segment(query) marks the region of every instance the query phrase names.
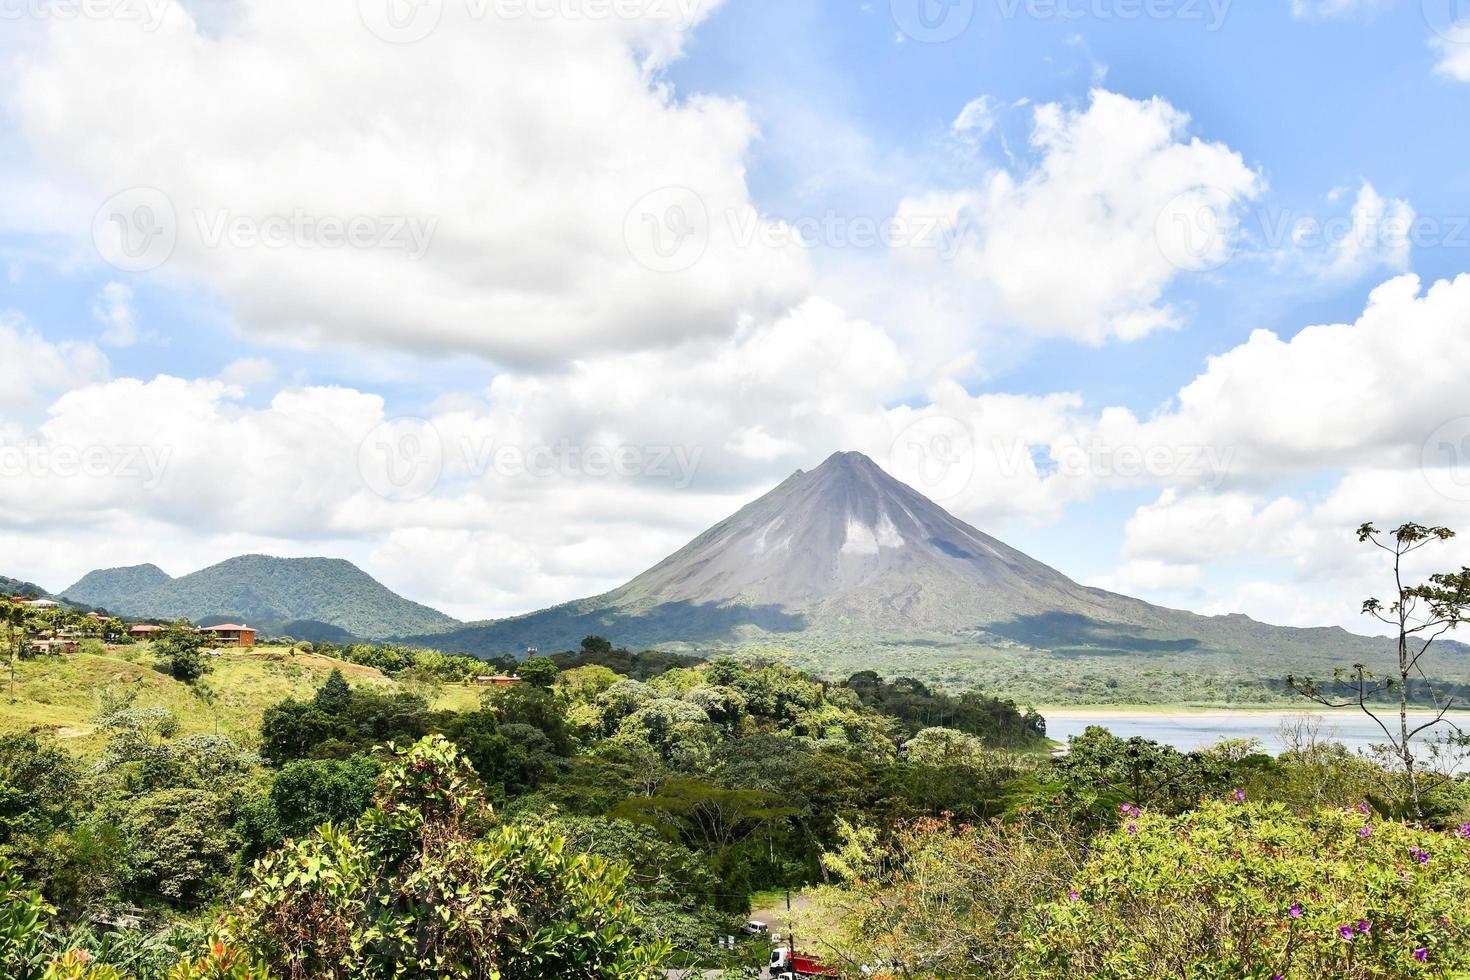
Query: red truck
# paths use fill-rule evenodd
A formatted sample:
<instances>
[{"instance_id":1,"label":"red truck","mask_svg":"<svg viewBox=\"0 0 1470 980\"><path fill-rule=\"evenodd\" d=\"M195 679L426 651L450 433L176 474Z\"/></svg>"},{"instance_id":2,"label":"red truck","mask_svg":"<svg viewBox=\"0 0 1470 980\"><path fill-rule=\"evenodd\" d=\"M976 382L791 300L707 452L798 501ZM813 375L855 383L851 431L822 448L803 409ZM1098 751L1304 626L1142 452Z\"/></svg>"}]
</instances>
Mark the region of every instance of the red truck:
<instances>
[{"instance_id":1,"label":"red truck","mask_svg":"<svg viewBox=\"0 0 1470 980\"><path fill-rule=\"evenodd\" d=\"M770 961L770 975L775 978L838 977L838 971L833 967L823 964L819 958L797 951L793 951L788 947L783 946L772 949Z\"/></svg>"}]
</instances>

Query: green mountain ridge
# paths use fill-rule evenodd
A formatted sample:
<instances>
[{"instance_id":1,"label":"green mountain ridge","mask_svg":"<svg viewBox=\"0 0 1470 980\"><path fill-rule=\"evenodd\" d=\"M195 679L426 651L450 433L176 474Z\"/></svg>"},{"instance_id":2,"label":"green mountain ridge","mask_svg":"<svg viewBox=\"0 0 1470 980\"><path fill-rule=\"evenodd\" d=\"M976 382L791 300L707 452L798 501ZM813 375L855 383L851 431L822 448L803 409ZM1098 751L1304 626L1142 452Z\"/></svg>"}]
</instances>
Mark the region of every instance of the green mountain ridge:
<instances>
[{"instance_id":1,"label":"green mountain ridge","mask_svg":"<svg viewBox=\"0 0 1470 980\"><path fill-rule=\"evenodd\" d=\"M92 571L61 593L68 599L106 608L119 615L139 618L186 619L207 624L238 620L269 633L282 633L306 639L378 639L410 632L428 632L455 627L458 621L434 609L399 596L347 560L326 558L280 558L263 555L243 555L174 579L152 564Z\"/></svg>"},{"instance_id":2,"label":"green mountain ridge","mask_svg":"<svg viewBox=\"0 0 1470 980\"><path fill-rule=\"evenodd\" d=\"M133 566L125 566L90 571L63 592L72 601L108 608L117 599L159 588L173 581L172 577L152 563Z\"/></svg>"}]
</instances>

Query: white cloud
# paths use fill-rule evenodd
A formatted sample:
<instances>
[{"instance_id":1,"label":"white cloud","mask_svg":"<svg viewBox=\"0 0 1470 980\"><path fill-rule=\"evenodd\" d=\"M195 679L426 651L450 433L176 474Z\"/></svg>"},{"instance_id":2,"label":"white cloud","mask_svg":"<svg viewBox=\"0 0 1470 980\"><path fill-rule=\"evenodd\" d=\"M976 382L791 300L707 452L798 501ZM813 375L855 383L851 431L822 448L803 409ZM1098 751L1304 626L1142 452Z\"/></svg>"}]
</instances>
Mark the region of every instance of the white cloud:
<instances>
[{"instance_id":1,"label":"white cloud","mask_svg":"<svg viewBox=\"0 0 1470 980\"><path fill-rule=\"evenodd\" d=\"M1441 57L1436 69L1442 74L1457 81L1470 82L1470 18L1456 26L1453 37L1437 37L1432 40L1432 45Z\"/></svg>"},{"instance_id":2,"label":"white cloud","mask_svg":"<svg viewBox=\"0 0 1470 980\"><path fill-rule=\"evenodd\" d=\"M269 364L243 360L214 380L126 379L69 390L52 404L43 423L4 431L0 452L0 542L16 541L17 557L36 553L19 543L36 537L63 543L81 532L124 535L167 567L185 570L224 557L223 543L276 553L346 554L406 593L466 616L506 615L608 588L654 562L789 473L859 439L883 445L887 428L881 405L904 376L904 358L884 332L812 300L773 325L746 324L731 339L693 339L673 350L589 357L560 373L499 374L480 399L455 398L423 422L392 422L377 394L337 387L284 388L260 408L245 402L242 382L264 383ZM420 454L434 463L419 495L386 500L385 468L406 462L394 453ZM35 565L55 582L82 573L93 552L77 547L69 564L53 559ZM611 450L629 450L637 463L627 474L606 469ZM184 531L177 546L148 530L166 527Z\"/></svg>"},{"instance_id":3,"label":"white cloud","mask_svg":"<svg viewBox=\"0 0 1470 980\"><path fill-rule=\"evenodd\" d=\"M1087 584L1125 595L1149 599L1156 596L1192 591L1199 585L1203 571L1195 564L1175 564L1152 560L1128 561L1109 574L1097 577Z\"/></svg>"},{"instance_id":4,"label":"white cloud","mask_svg":"<svg viewBox=\"0 0 1470 980\"><path fill-rule=\"evenodd\" d=\"M284 0L240 0L232 20L202 30L172 1L156 32L116 18L54 19L41 44L18 63L10 105L43 165L95 202L72 225L84 237L98 204L120 190L144 185L163 191L177 220L178 243L159 276L204 284L223 295L246 327L289 343L336 341L475 352L513 362L556 362L578 353L666 345L696 334L725 335L741 315L773 316L804 296L809 273L800 248L764 237L745 184L745 155L756 130L742 104L702 95L678 99L658 69L677 56L688 30L717 4L652 4L648 17L473 17L474 5L445 4L440 28L416 44L387 44L363 27L354 4L301 4ZM354 222L376 246L336 246L331 222ZM425 254L381 245L406 242L411 231L424 237ZM92 79L110 78L108 98L99 100ZM689 23L657 14L688 10Z\"/></svg>"},{"instance_id":5,"label":"white cloud","mask_svg":"<svg viewBox=\"0 0 1470 980\"><path fill-rule=\"evenodd\" d=\"M1411 231L1416 217L1414 210L1407 201L1400 199L1385 199L1365 180L1361 186L1351 213L1350 228L1332 244L1332 255L1324 271L1328 277L1352 279L1380 269L1401 272L1409 268L1412 251Z\"/></svg>"},{"instance_id":6,"label":"white cloud","mask_svg":"<svg viewBox=\"0 0 1470 980\"><path fill-rule=\"evenodd\" d=\"M1126 525L1123 555L1143 562L1200 563L1230 558L1281 557L1296 553L1304 543L1294 532L1304 509L1301 503L1286 497L1264 502L1240 493L1184 494L1169 488L1154 504L1140 507Z\"/></svg>"},{"instance_id":7,"label":"white cloud","mask_svg":"<svg viewBox=\"0 0 1470 980\"><path fill-rule=\"evenodd\" d=\"M243 357L233 361L220 371L219 379L225 383L245 387L267 384L275 380L277 376L276 366L269 360L262 357Z\"/></svg>"},{"instance_id":8,"label":"white cloud","mask_svg":"<svg viewBox=\"0 0 1470 980\"><path fill-rule=\"evenodd\" d=\"M1089 436L1107 445L1193 447L1229 458L1231 477L1306 472L1318 467L1379 465L1418 466L1427 439L1443 425L1464 414L1464 365L1470 362L1470 275L1435 283L1426 292L1415 275L1395 277L1372 291L1362 316L1354 323L1306 327L1287 341L1268 330L1256 330L1244 344L1210 359L1205 371L1181 389L1173 407L1143 422L1125 409L1103 412Z\"/></svg>"},{"instance_id":9,"label":"white cloud","mask_svg":"<svg viewBox=\"0 0 1470 980\"><path fill-rule=\"evenodd\" d=\"M1049 104L1036 108L1032 143L1040 157L1032 169L1017 174L1001 169L987 174L978 188L913 195L901 201L897 217L914 225L937 222L944 234L941 248L928 241L903 248L900 253L975 294L973 300L1003 319L1041 335L1066 336L1096 344L1114 338L1128 341L1178 324L1177 314L1162 300L1165 288L1190 265L1180 260L1188 230L1175 227L1166 217L1204 193L1221 199L1226 220L1238 205L1260 193L1264 181L1225 145L1188 137L1189 117L1161 99L1137 100L1097 89L1085 111ZM1200 259L1210 260L1229 243L1223 235Z\"/></svg>"},{"instance_id":10,"label":"white cloud","mask_svg":"<svg viewBox=\"0 0 1470 980\"><path fill-rule=\"evenodd\" d=\"M93 306L93 315L105 328L99 342L106 345L120 347L131 346L137 342L140 335L131 287L121 282L109 282L103 288Z\"/></svg>"},{"instance_id":11,"label":"white cloud","mask_svg":"<svg viewBox=\"0 0 1470 980\"><path fill-rule=\"evenodd\" d=\"M39 400L50 394L106 378L109 372L108 358L93 344L74 341L50 342L37 333L20 317L12 313L0 313L0 408L15 411L34 409Z\"/></svg>"},{"instance_id":12,"label":"white cloud","mask_svg":"<svg viewBox=\"0 0 1470 980\"><path fill-rule=\"evenodd\" d=\"M989 95L982 95L968 102L962 109L951 125L951 134L966 139L979 139L989 134L995 126L995 114L996 106L994 100Z\"/></svg>"}]
</instances>

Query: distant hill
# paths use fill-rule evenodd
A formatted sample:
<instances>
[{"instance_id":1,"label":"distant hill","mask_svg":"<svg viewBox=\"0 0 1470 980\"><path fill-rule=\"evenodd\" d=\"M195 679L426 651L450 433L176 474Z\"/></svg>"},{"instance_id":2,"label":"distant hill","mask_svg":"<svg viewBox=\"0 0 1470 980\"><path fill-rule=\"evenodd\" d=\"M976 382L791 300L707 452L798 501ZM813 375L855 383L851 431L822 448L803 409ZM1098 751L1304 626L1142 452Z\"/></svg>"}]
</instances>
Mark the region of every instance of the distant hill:
<instances>
[{"instance_id":1,"label":"distant hill","mask_svg":"<svg viewBox=\"0 0 1470 980\"><path fill-rule=\"evenodd\" d=\"M169 575L152 563L91 571L63 592L72 601L102 608L111 608L111 603L116 599L149 591L163 586L173 580Z\"/></svg>"},{"instance_id":2,"label":"distant hill","mask_svg":"<svg viewBox=\"0 0 1470 980\"><path fill-rule=\"evenodd\" d=\"M409 633L427 633L456 626L459 622L436 610L401 597L346 560L322 558L287 559L247 554L174 579L152 564L90 572L62 594L72 600L106 608L119 615L141 618L186 619L198 622L241 621L267 633L290 635L308 639L382 638ZM300 636L292 628L303 629Z\"/></svg>"},{"instance_id":3,"label":"distant hill","mask_svg":"<svg viewBox=\"0 0 1470 980\"><path fill-rule=\"evenodd\" d=\"M1149 698L1165 677L1174 689L1206 688L1223 676L1255 687L1276 684L1291 670L1331 677L1331 667L1347 661L1386 662L1388 642L1334 628L1300 629L1269 626L1239 615L1207 617L1084 586L958 519L860 454L838 453L811 472L798 471L771 491L705 532L657 565L609 593L512 618L478 623L411 641L486 656L570 648L587 634L600 633L632 648L696 649L743 648L795 651L817 668L920 672L940 682L984 682L997 689L1061 701L1081 683L1080 697ZM1470 674L1465 647L1449 645L1460 674Z\"/></svg>"},{"instance_id":4,"label":"distant hill","mask_svg":"<svg viewBox=\"0 0 1470 980\"><path fill-rule=\"evenodd\" d=\"M37 598L54 598L49 592L37 584L0 575L0 594L7 595L18 595L33 596Z\"/></svg>"}]
</instances>

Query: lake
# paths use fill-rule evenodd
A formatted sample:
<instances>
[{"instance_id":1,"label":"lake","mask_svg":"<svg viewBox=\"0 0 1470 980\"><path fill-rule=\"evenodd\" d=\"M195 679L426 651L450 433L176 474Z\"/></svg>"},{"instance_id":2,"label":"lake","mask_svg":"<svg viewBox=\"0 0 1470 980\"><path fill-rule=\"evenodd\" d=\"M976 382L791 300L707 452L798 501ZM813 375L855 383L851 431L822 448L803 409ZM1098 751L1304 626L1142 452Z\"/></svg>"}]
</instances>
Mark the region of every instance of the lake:
<instances>
[{"instance_id":1,"label":"lake","mask_svg":"<svg viewBox=\"0 0 1470 980\"><path fill-rule=\"evenodd\" d=\"M1056 708L1042 713L1046 719L1048 736L1064 744L1071 735L1081 734L1088 726L1101 725L1119 737L1139 736L1188 751L1209 747L1226 738L1256 738L1262 742L1265 750L1274 755L1282 751L1281 724L1284 719L1301 717L1304 711L1274 711L1214 709L1203 711L1163 711L1155 712ZM1322 720L1322 736L1336 740L1356 749L1384 741L1383 733L1374 722L1360 712L1324 711L1313 712ZM1463 728L1470 729L1470 712L1454 712L1448 716ZM1396 731L1397 716L1395 712L1391 721L1386 713L1382 717ZM1415 714L1421 722L1433 716Z\"/></svg>"}]
</instances>

